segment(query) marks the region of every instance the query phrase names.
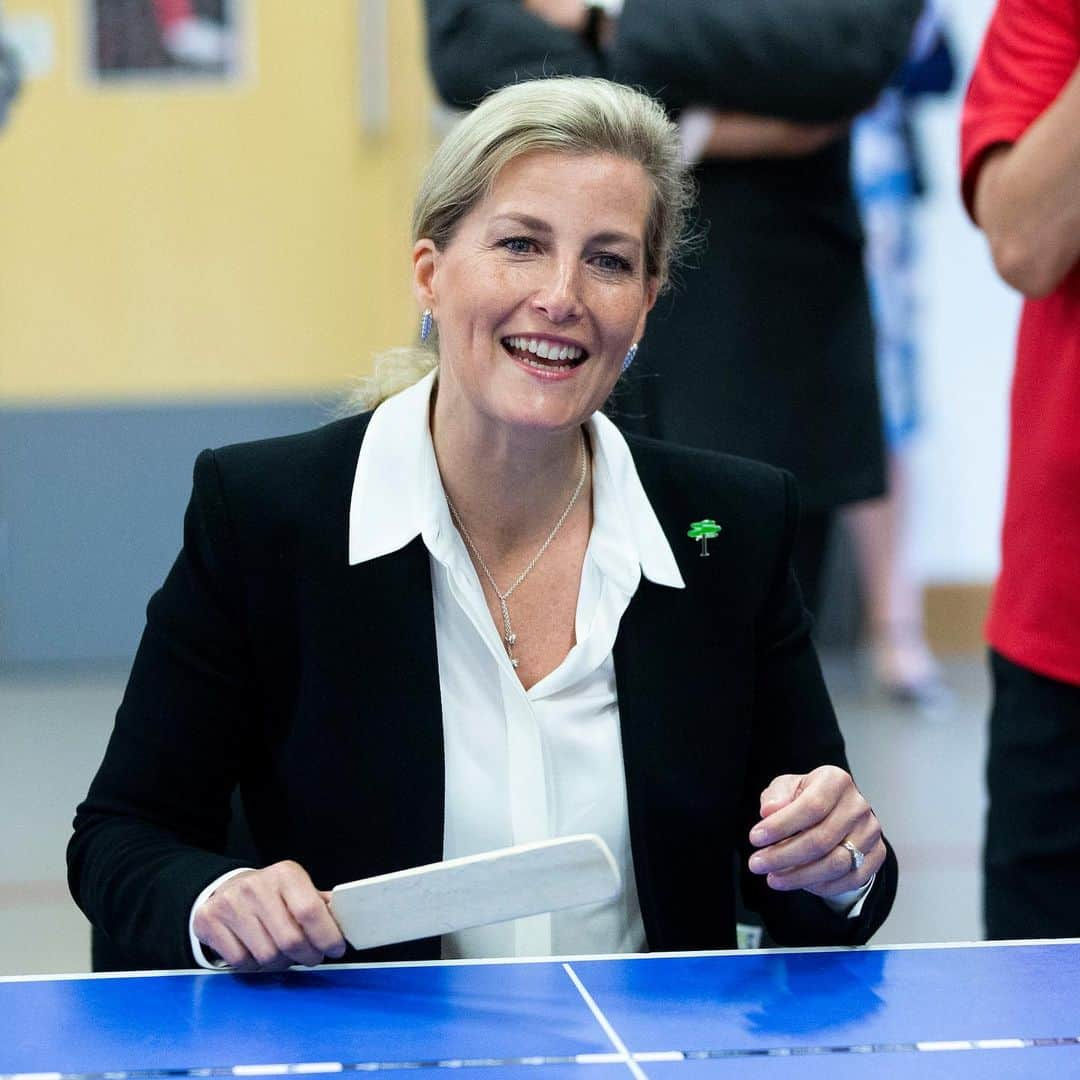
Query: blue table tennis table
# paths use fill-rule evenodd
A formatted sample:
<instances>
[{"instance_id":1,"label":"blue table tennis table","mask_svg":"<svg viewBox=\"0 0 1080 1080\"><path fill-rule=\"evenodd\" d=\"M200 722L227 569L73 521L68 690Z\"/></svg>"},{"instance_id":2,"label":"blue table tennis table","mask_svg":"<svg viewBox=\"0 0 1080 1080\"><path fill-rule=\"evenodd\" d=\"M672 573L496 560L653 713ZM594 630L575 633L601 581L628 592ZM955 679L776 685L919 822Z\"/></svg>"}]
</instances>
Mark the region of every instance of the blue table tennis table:
<instances>
[{"instance_id":1,"label":"blue table tennis table","mask_svg":"<svg viewBox=\"0 0 1080 1080\"><path fill-rule=\"evenodd\" d=\"M153 1080L157 1078L291 1076L406 1071L436 1078L451 1069L483 1080L573 1077L577 1080L695 1080L700 1077L843 1080L854 1075L893 1078L1080 1077L1080 941L1011 944L677 954L543 960L335 966L270 975L182 972L100 976L25 976L0 979L0 1080Z\"/></svg>"}]
</instances>

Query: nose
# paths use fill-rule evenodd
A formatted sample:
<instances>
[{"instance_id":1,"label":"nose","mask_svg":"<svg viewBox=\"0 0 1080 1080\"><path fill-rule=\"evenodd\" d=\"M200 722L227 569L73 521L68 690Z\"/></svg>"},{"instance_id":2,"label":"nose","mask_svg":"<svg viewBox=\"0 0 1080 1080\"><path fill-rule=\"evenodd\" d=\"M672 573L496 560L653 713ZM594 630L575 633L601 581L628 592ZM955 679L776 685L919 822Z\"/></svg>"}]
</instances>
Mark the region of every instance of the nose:
<instances>
[{"instance_id":1,"label":"nose","mask_svg":"<svg viewBox=\"0 0 1080 1080\"><path fill-rule=\"evenodd\" d=\"M561 324L580 317L583 306L581 286L581 268L577 259L553 260L547 268L547 272L534 297L534 307L545 315L554 324Z\"/></svg>"}]
</instances>

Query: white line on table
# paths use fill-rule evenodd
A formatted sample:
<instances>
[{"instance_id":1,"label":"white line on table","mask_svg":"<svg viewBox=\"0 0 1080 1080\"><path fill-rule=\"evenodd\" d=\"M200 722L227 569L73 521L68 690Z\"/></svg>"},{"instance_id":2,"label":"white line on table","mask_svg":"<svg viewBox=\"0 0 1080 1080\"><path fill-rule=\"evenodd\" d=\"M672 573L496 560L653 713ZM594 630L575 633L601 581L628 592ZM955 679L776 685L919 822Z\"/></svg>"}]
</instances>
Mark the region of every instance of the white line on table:
<instances>
[{"instance_id":1,"label":"white line on table","mask_svg":"<svg viewBox=\"0 0 1080 1080\"><path fill-rule=\"evenodd\" d=\"M636 1080L648 1080L647 1074L642 1070L628 1050L626 1046L584 986L569 963L564 963L562 967L576 987L588 1007L602 1028L615 1049L619 1054Z\"/></svg>"},{"instance_id":2,"label":"white line on table","mask_svg":"<svg viewBox=\"0 0 1080 1080\"><path fill-rule=\"evenodd\" d=\"M565 959L577 961L611 961L648 963L669 959L733 957L744 960L762 956L779 957L802 954L831 953L858 953L987 949L1042 948L1068 949L1080 944L1080 938L1022 939L1002 941L968 941L905 943L885 945L800 947L788 948L708 950L694 953L674 952L599 954L574 955ZM298 965L296 969L308 974L370 969L530 965L563 962L564 957L530 957L408 961L324 965L314 968ZM234 977L230 969L161 969L160 970L88 973L81 972L23 975L0 975L0 983L103 980L172 977Z\"/></svg>"},{"instance_id":3,"label":"white line on table","mask_svg":"<svg viewBox=\"0 0 1080 1080\"><path fill-rule=\"evenodd\" d=\"M180 1068L171 1067L85 1072L43 1072L0 1073L0 1080L204 1080L208 1078L249 1077L325 1073L419 1070L578 1064L583 1065L627 1064L636 1080L649 1080L636 1063L788 1057L809 1055L935 1052L959 1052L1056 1047L1071 1047L1080 1051L1080 1035L1028 1039L1011 1038L835 1045L780 1046L749 1048L671 1050L629 1053L567 963L570 977L618 1052L588 1053L569 1056L534 1056L510 1058L473 1058L402 1061L320 1062Z\"/></svg>"}]
</instances>

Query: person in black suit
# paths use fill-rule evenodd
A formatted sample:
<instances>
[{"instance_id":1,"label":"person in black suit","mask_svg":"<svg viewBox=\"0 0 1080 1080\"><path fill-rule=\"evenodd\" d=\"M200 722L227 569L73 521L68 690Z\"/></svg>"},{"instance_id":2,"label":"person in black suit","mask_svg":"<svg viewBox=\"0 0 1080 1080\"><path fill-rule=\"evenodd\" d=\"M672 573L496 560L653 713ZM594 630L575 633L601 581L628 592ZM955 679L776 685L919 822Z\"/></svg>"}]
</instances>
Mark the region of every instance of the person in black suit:
<instances>
[{"instance_id":1,"label":"person in black suit","mask_svg":"<svg viewBox=\"0 0 1080 1080\"><path fill-rule=\"evenodd\" d=\"M502 90L460 124L436 153L416 201L413 264L425 345L383 358L359 413L310 433L205 452L197 460L181 555L148 609L148 621L105 758L77 815L68 854L71 891L96 928L143 967L222 963L244 971L332 959L390 959L718 948L734 944L732 853L739 852L745 892L778 941L792 944L863 943L886 917L896 888L896 863L871 807L852 781L789 562L798 518L793 478L768 466L621 434L599 411L628 362L666 277L691 198L673 126L655 100L601 79L534 81ZM623 892L610 902L360 953L348 951L325 901L333 884L505 845L582 832L602 834L622 868ZM238 787L257 855L247 862L223 853L231 794Z\"/></svg>"},{"instance_id":2,"label":"person in black suit","mask_svg":"<svg viewBox=\"0 0 1080 1080\"><path fill-rule=\"evenodd\" d=\"M678 289L657 306L643 344L639 375L617 401L624 430L763 460L795 472L805 507L795 555L797 573L810 609L816 611L826 538L835 507L881 495L885 488L884 451L876 385L872 323L861 257L861 232L849 174L848 121L871 103L903 60L922 0L757 0L751 4L717 0L582 2L574 0L427 0L429 63L436 87L447 103L469 108L492 89L523 79L556 74L601 75L656 93L680 122L687 157L697 162L701 246ZM618 24L604 22L619 7Z\"/></svg>"}]
</instances>

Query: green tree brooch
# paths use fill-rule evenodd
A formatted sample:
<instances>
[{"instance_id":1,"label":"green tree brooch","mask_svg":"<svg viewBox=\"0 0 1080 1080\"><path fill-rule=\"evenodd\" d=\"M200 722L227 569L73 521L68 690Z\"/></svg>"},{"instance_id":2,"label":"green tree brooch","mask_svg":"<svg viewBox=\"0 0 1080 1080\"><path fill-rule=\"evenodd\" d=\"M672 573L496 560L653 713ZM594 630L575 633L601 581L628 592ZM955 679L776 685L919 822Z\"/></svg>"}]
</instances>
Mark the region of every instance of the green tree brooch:
<instances>
[{"instance_id":1,"label":"green tree brooch","mask_svg":"<svg viewBox=\"0 0 1080 1080\"><path fill-rule=\"evenodd\" d=\"M709 553L707 548L708 540L716 537L721 532L721 527L712 519L704 519L693 523L692 522L687 534L689 538L699 540L701 544L700 557L708 557Z\"/></svg>"}]
</instances>

